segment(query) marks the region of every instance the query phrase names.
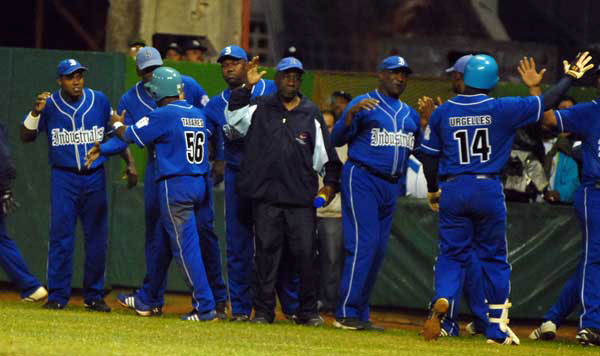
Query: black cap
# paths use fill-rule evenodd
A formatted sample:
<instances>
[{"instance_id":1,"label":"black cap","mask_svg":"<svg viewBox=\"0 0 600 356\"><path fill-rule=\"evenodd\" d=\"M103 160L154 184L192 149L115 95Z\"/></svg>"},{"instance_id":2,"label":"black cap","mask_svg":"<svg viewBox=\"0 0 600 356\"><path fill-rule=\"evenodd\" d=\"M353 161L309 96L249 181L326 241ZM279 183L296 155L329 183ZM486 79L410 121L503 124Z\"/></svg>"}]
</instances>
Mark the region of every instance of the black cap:
<instances>
[{"instance_id":1,"label":"black cap","mask_svg":"<svg viewBox=\"0 0 600 356\"><path fill-rule=\"evenodd\" d=\"M143 40L139 39L135 39L129 42L129 44L130 47L136 46L140 46L145 47L146 45L146 44Z\"/></svg>"},{"instance_id":2,"label":"black cap","mask_svg":"<svg viewBox=\"0 0 600 356\"><path fill-rule=\"evenodd\" d=\"M166 50L171 49L175 50L176 51L180 54L183 54L183 52L181 48L178 43L174 42L172 42L167 46Z\"/></svg>"},{"instance_id":3,"label":"black cap","mask_svg":"<svg viewBox=\"0 0 600 356\"><path fill-rule=\"evenodd\" d=\"M348 101L349 103L352 99L352 96L348 93L344 91L336 91L330 96L335 97L341 97Z\"/></svg>"},{"instance_id":4,"label":"black cap","mask_svg":"<svg viewBox=\"0 0 600 356\"><path fill-rule=\"evenodd\" d=\"M186 42L184 48L185 50L198 49L202 51L206 51L207 49L199 40L195 39L194 39Z\"/></svg>"}]
</instances>

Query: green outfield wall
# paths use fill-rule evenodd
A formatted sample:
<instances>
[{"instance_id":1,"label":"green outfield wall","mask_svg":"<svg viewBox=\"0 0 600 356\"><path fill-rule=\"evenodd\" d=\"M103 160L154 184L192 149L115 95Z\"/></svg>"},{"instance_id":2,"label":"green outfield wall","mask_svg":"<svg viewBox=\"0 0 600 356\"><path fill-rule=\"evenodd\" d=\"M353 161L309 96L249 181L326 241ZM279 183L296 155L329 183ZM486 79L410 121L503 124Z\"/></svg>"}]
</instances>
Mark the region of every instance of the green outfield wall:
<instances>
[{"instance_id":1,"label":"green outfield wall","mask_svg":"<svg viewBox=\"0 0 600 356\"><path fill-rule=\"evenodd\" d=\"M116 109L120 96L138 80L133 61L121 54L90 52L74 52L9 48L0 48L0 87L4 94L0 96L0 104L4 109L0 121L7 126L12 150L18 169L16 194L22 208L7 220L9 234L16 240L32 272L45 282L48 241L50 184L46 137L42 134L34 144L22 144L17 137L21 120L32 107L35 95L43 91L54 91L57 87L55 69L61 59L73 57L78 59L90 69L85 78L86 86L105 92ZM581 232L572 208L543 205L508 204L508 232L509 260L513 266L511 297L513 303L512 316L522 318L540 318L557 297L563 284L575 270L581 250ZM424 309L432 295L434 259L437 253L437 216L428 210L426 202L412 199L399 198L387 254L372 297L372 305ZM110 226L107 278L107 286L138 287L145 273L144 253L143 180L144 152L132 146L140 175L140 185L128 191L121 178L123 166L117 156L107 162ZM356 95L372 89L378 84L375 74L329 73L308 71L304 78L302 92L321 106L325 105L327 97L335 90L344 90ZM196 79L212 97L225 88L218 64L166 63ZM402 99L413 106L421 95L439 96L446 100L452 95L447 80L412 78ZM225 262L223 191L215 191L216 230L221 239L223 258ZM73 281L75 287L82 286L83 236L78 225ZM527 94L527 89L523 85L501 84L493 93L498 96ZM186 287L174 262L170 272L169 290L186 291ZM570 93L581 102L596 97L596 90L575 88ZM7 281L7 276L0 269L0 280ZM273 78L273 70L269 68L268 78Z\"/></svg>"}]
</instances>

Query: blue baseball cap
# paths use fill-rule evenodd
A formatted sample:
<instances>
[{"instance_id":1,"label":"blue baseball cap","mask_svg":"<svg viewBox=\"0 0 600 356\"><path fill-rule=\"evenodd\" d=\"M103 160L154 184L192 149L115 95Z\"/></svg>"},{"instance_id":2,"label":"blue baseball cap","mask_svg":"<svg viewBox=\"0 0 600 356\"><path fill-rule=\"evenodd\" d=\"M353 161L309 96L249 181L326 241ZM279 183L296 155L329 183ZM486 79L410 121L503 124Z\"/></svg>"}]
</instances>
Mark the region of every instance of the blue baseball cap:
<instances>
[{"instance_id":1,"label":"blue baseball cap","mask_svg":"<svg viewBox=\"0 0 600 356\"><path fill-rule=\"evenodd\" d=\"M87 68L81 65L80 62L74 59L65 59L61 61L60 61L57 67L57 74L59 77L65 75L69 75L79 70L87 70Z\"/></svg>"},{"instance_id":2,"label":"blue baseball cap","mask_svg":"<svg viewBox=\"0 0 600 356\"><path fill-rule=\"evenodd\" d=\"M473 56L474 55L468 54L470 55L465 55L460 57L452 66L446 69L445 72L449 73L452 72L458 72L464 74L466 65Z\"/></svg>"},{"instance_id":3,"label":"blue baseball cap","mask_svg":"<svg viewBox=\"0 0 600 356\"><path fill-rule=\"evenodd\" d=\"M413 72L408 65L408 64L404 58L399 56L389 56L382 61L379 66L379 70L386 70L405 69L409 74Z\"/></svg>"},{"instance_id":4,"label":"blue baseball cap","mask_svg":"<svg viewBox=\"0 0 600 356\"><path fill-rule=\"evenodd\" d=\"M219 55L217 62L220 63L226 59L228 57L236 59L248 60L248 56L244 49L239 46L235 45L229 45L222 50Z\"/></svg>"},{"instance_id":5,"label":"blue baseball cap","mask_svg":"<svg viewBox=\"0 0 600 356\"><path fill-rule=\"evenodd\" d=\"M161 56L159 52L156 48L147 46L149 47L144 47L139 50L136 56L136 64L139 70L143 70L149 67L154 66L162 66L163 62Z\"/></svg>"},{"instance_id":6,"label":"blue baseball cap","mask_svg":"<svg viewBox=\"0 0 600 356\"><path fill-rule=\"evenodd\" d=\"M294 57L284 57L277 65L276 70L279 72L285 71L287 70L296 69L303 73L304 73L303 65L302 65L301 61Z\"/></svg>"}]
</instances>

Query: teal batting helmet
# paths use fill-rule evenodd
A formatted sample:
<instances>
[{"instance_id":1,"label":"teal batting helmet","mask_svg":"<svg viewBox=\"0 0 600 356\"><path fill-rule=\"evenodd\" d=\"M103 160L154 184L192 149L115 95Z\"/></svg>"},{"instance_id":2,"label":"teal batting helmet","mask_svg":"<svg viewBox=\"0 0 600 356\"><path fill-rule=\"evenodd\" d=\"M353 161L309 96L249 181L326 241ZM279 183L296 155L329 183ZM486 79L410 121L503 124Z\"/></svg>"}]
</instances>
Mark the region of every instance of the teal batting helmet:
<instances>
[{"instance_id":1,"label":"teal batting helmet","mask_svg":"<svg viewBox=\"0 0 600 356\"><path fill-rule=\"evenodd\" d=\"M466 86L478 89L488 90L494 88L497 84L499 80L497 63L494 58L488 55L480 54L473 56L468 62L465 68L464 77L464 81Z\"/></svg>"},{"instance_id":2,"label":"teal batting helmet","mask_svg":"<svg viewBox=\"0 0 600 356\"><path fill-rule=\"evenodd\" d=\"M152 79L144 85L151 95L153 99L157 102L166 97L175 97L179 96L180 91L182 88L182 81L180 73L175 69L168 67L159 67L153 71Z\"/></svg>"}]
</instances>

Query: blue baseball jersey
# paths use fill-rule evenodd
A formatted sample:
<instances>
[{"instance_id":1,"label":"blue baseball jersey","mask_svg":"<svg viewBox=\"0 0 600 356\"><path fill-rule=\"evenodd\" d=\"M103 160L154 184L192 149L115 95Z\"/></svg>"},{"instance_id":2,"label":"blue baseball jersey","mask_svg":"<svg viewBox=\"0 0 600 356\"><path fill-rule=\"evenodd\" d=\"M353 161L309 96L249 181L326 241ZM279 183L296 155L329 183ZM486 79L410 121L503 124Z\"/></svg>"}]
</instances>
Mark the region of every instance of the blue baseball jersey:
<instances>
[{"instance_id":1,"label":"blue baseball jersey","mask_svg":"<svg viewBox=\"0 0 600 356\"><path fill-rule=\"evenodd\" d=\"M122 96L117 107L117 113L121 114L123 110L126 110L124 123L127 125L133 125L140 119L148 114L157 108L157 104L143 86L143 81L139 81ZM195 107L202 108L208 103L209 99L203 88L192 78L188 76L182 75L183 90L186 101ZM111 154L121 151L126 147L126 143L115 138L100 146L102 154ZM148 160L150 164L154 158L151 151L148 155Z\"/></svg>"},{"instance_id":2,"label":"blue baseball jersey","mask_svg":"<svg viewBox=\"0 0 600 356\"><path fill-rule=\"evenodd\" d=\"M209 164L207 154L207 141L214 131L214 127L208 123L202 110L195 107L183 100L179 100L157 109L138 120L135 124L128 127L124 135L125 142L134 142L141 147L151 145L155 148L156 181L173 176L200 175L206 174L209 170Z\"/></svg>"},{"instance_id":3,"label":"blue baseball jersey","mask_svg":"<svg viewBox=\"0 0 600 356\"><path fill-rule=\"evenodd\" d=\"M51 166L72 169L85 170L85 159L87 151L92 148L95 142L102 142L108 132L112 109L108 98L100 91L84 88L81 97L75 102L68 102L60 90L53 93L47 100L39 122L38 131L45 131L47 135L49 162ZM105 158L101 157L92 164L91 169L98 167L104 163Z\"/></svg>"},{"instance_id":4,"label":"blue baseball jersey","mask_svg":"<svg viewBox=\"0 0 600 356\"><path fill-rule=\"evenodd\" d=\"M516 129L537 122L543 114L543 98L538 96L528 97L507 97L496 99L483 94L475 95L459 95L449 100L437 108L432 115L422 137L421 147L425 153L440 157L438 172L440 176L467 174L499 174L504 167L510 155Z\"/></svg>"},{"instance_id":5,"label":"blue baseball jersey","mask_svg":"<svg viewBox=\"0 0 600 356\"><path fill-rule=\"evenodd\" d=\"M600 181L600 107L597 100L589 102L578 104L567 109L555 111L555 116L557 120L557 129L561 132L571 132L582 136L582 159L583 163L582 180L583 185L594 185Z\"/></svg>"},{"instance_id":6,"label":"blue baseball jersey","mask_svg":"<svg viewBox=\"0 0 600 356\"><path fill-rule=\"evenodd\" d=\"M349 103L341 117L336 123L331 133L330 139L335 146L342 146L348 142L348 154L349 160L357 161L379 172L391 175L401 175L405 174L410 154L414 147L420 135L419 115L416 111L400 100L389 97L375 89L374 91L356 97ZM354 115L351 125L346 128L345 119L350 109L364 99L376 99L380 101L375 110L361 110Z\"/></svg>"},{"instance_id":7,"label":"blue baseball jersey","mask_svg":"<svg viewBox=\"0 0 600 356\"><path fill-rule=\"evenodd\" d=\"M226 122L225 113L231 94L231 90L227 89L219 94L211 98L205 109L207 120L211 121L214 126L221 128L224 142L222 142L224 150L224 157L220 157L217 153L217 159L224 159L227 163L238 167L241 161L244 148L244 142L243 137L235 135L235 130L231 130ZM252 89L252 98L271 94L277 92L277 87L273 81L261 79Z\"/></svg>"}]
</instances>

